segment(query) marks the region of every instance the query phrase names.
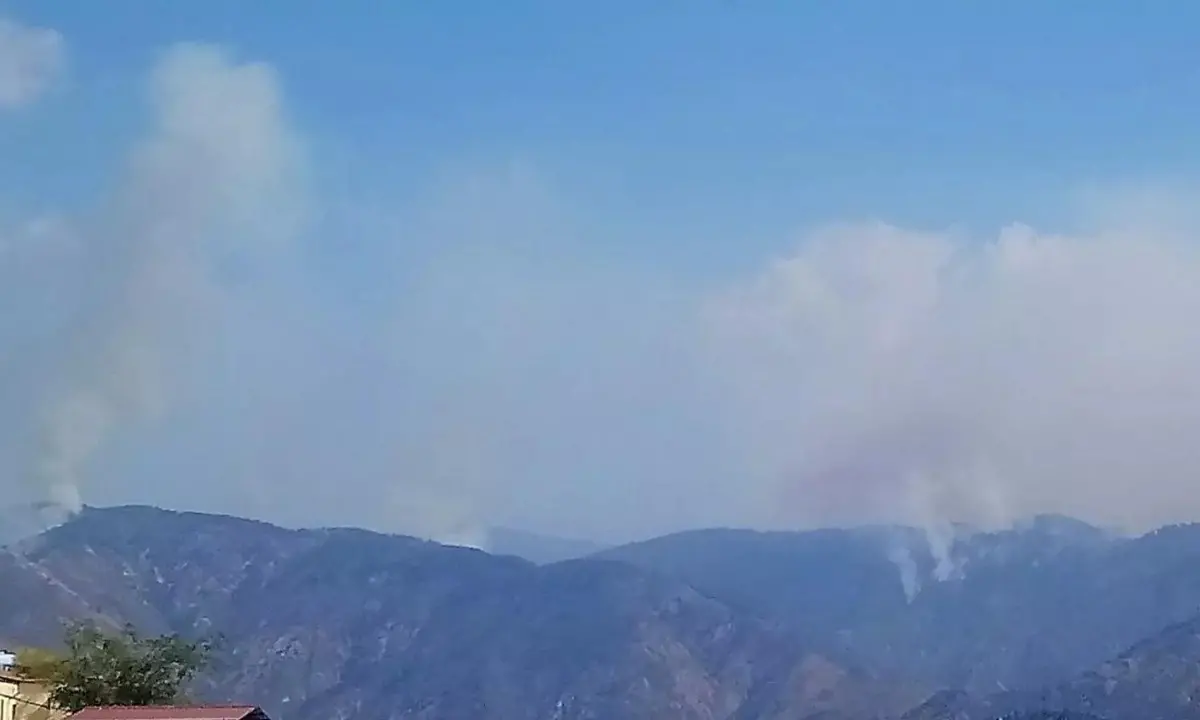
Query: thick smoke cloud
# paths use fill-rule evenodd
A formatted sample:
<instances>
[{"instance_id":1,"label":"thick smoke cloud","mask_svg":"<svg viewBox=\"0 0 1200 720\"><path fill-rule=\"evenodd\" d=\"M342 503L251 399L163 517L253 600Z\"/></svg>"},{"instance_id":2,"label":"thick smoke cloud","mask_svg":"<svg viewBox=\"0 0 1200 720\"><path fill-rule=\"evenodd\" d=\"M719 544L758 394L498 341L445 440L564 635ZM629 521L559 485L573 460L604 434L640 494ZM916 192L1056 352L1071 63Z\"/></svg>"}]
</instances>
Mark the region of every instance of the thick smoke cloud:
<instances>
[{"instance_id":1,"label":"thick smoke cloud","mask_svg":"<svg viewBox=\"0 0 1200 720\"><path fill-rule=\"evenodd\" d=\"M810 522L858 522L891 518L923 523L956 520L992 525L1038 512L1063 512L1118 526L1141 528L1164 521L1194 519L1200 510L1193 488L1200 452L1193 439L1200 429L1200 328L1193 319L1200 306L1200 247L1194 234L1162 223L1159 215L1138 220L1128 215L1111 230L1076 236L1047 235L1014 225L990 240L911 232L880 224L839 226L814 233L792 254L720 299L711 311L742 437L758 478L771 478L794 518Z\"/></svg>"},{"instance_id":2,"label":"thick smoke cloud","mask_svg":"<svg viewBox=\"0 0 1200 720\"><path fill-rule=\"evenodd\" d=\"M51 29L30 27L0 16L0 111L16 109L31 104L50 86L61 72L65 63L65 49L63 39L59 33Z\"/></svg>"}]
</instances>

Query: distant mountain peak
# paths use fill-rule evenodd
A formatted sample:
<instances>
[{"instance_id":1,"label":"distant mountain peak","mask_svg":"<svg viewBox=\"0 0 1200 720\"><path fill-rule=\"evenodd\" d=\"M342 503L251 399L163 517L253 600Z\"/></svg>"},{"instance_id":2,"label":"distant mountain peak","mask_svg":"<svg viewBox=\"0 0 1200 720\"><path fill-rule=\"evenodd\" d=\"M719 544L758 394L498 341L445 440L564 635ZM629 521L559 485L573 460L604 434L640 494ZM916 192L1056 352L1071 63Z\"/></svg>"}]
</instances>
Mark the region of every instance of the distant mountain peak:
<instances>
[{"instance_id":1,"label":"distant mountain peak","mask_svg":"<svg viewBox=\"0 0 1200 720\"><path fill-rule=\"evenodd\" d=\"M546 564L585 557L601 552L609 546L590 540L564 537L504 527L492 527L488 533L486 543L488 551L500 555L511 555L523 558L539 564Z\"/></svg>"},{"instance_id":2,"label":"distant mountain peak","mask_svg":"<svg viewBox=\"0 0 1200 720\"><path fill-rule=\"evenodd\" d=\"M1035 515L1027 520L1014 523L1014 529L1019 530L1038 532L1050 535L1086 540L1099 539L1106 539L1112 536L1110 532L1082 520L1061 514L1048 513Z\"/></svg>"}]
</instances>

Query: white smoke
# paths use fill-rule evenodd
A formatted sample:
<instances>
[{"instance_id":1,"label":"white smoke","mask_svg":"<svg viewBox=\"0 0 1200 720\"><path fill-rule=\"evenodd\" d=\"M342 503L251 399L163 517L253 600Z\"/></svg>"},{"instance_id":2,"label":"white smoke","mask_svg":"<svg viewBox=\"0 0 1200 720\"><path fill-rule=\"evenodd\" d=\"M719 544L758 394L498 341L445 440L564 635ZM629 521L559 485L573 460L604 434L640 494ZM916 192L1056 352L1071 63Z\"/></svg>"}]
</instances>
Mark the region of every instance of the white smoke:
<instances>
[{"instance_id":1,"label":"white smoke","mask_svg":"<svg viewBox=\"0 0 1200 720\"><path fill-rule=\"evenodd\" d=\"M298 524L360 524L462 541L492 523L617 540L695 525L809 526L898 520L927 528L939 577L953 576L954 520L986 528L1038 512L1057 512L1131 528L1200 516L1192 481L1200 467L1200 332L1200 251L1187 216L1139 197L1134 213L1102 218L1094 232L1058 237L1015 226L986 239L855 222L810 233L789 255L743 278L705 276L645 258L667 246L685 247L683 231L643 253L607 235L637 227L637 216L610 223L558 198L541 174L468 169L436 185L408 198L378 187L381 221L323 234L312 272L277 294L248 291L259 269L291 263L288 245L306 225L302 148L286 118L275 72L208 46L183 45L166 52L149 82L151 128L99 210L20 224L0 217L0 333L14 353L0 353L0 447L6 478L34 476L40 496L76 508L81 496L254 514ZM8 25L0 33L0 108L25 107L51 86L65 55L57 34ZM15 459L27 447L39 453L28 465ZM364 161L362 178L386 176ZM107 476L95 466L119 454ZM338 200L359 212L358 196Z\"/></svg>"},{"instance_id":2,"label":"white smoke","mask_svg":"<svg viewBox=\"0 0 1200 720\"><path fill-rule=\"evenodd\" d=\"M889 561L895 565L899 574L901 585L907 601L911 603L920 592L922 585L920 569L915 560L910 549L901 542L893 541L887 547L887 554Z\"/></svg>"},{"instance_id":3,"label":"white smoke","mask_svg":"<svg viewBox=\"0 0 1200 720\"><path fill-rule=\"evenodd\" d=\"M40 411L40 452L34 474L50 501L74 510L82 503L81 486L92 458L116 429L158 416L191 357L220 337L222 290L218 272L223 261L253 259L265 249L269 252L295 230L290 202L295 191L298 148L283 118L275 77L267 65L238 63L218 48L183 44L167 52L152 76L148 93L155 124L149 138L136 149L125 179L110 208L86 233L86 257L93 276L82 298L88 305Z\"/></svg>"},{"instance_id":4,"label":"white smoke","mask_svg":"<svg viewBox=\"0 0 1200 720\"><path fill-rule=\"evenodd\" d=\"M0 110L11 110L30 105L49 88L61 73L65 65L65 44L61 35L55 30L27 26L0 16Z\"/></svg>"},{"instance_id":5,"label":"white smoke","mask_svg":"<svg viewBox=\"0 0 1200 720\"><path fill-rule=\"evenodd\" d=\"M1111 223L1112 230L1077 236L1044 235L1017 225L990 239L908 231L882 224L831 227L806 239L796 252L720 298L709 316L737 434L757 482L771 484L793 521L804 523L902 521L936 529L953 520L991 527L1039 512L1062 512L1113 526L1136 528L1200 516L1194 485L1200 462L1200 341L1200 244L1194 231L1164 227L1157 216L1146 222ZM936 552L946 534L932 532Z\"/></svg>"}]
</instances>

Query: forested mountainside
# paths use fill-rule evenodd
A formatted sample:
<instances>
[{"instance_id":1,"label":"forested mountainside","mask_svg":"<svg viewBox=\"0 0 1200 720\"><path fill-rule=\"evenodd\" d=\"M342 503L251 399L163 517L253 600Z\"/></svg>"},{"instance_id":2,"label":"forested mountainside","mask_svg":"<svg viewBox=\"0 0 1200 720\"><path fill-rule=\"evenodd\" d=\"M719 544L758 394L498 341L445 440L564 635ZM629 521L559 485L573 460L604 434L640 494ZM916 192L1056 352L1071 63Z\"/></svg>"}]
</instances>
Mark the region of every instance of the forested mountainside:
<instances>
[{"instance_id":1,"label":"forested mountainside","mask_svg":"<svg viewBox=\"0 0 1200 720\"><path fill-rule=\"evenodd\" d=\"M577 560L540 567L528 561L403 537L348 530L293 531L240 519L135 508L88 510L72 521L7 551L0 569L0 582L25 600L0 608L0 634L17 643L52 644L60 617L92 616L114 626L130 622L147 631L222 635L225 641L219 664L200 690L206 697L260 702L277 718L360 717L617 718L800 717L823 710L866 712L874 707L898 707L912 697L895 695L860 671L835 664L798 641L795 633L768 619L738 611L675 580L615 561Z\"/></svg>"},{"instance_id":2,"label":"forested mountainside","mask_svg":"<svg viewBox=\"0 0 1200 720\"><path fill-rule=\"evenodd\" d=\"M942 559L948 578L937 580L937 563L920 534L906 528L874 528L796 533L764 533L736 530L706 530L664 537L607 551L601 555L664 573L757 614L772 617L804 634L815 648L840 653L884 673L899 674L929 686L986 695L1000 691L1036 688L1085 672L1171 624L1185 621L1200 610L1200 543L1200 526L1171 526L1137 538L1120 538L1067 518L1043 517L1012 530L996 533L963 533ZM910 600L905 594L900 579L902 567L916 591Z\"/></svg>"},{"instance_id":3,"label":"forested mountainside","mask_svg":"<svg viewBox=\"0 0 1200 720\"><path fill-rule=\"evenodd\" d=\"M0 552L0 640L25 644L53 644L66 618L90 617L114 626L132 622L144 631L223 636L220 660L196 690L208 698L260 702L279 720L322 718L893 718L1076 717L1190 717L1199 668L1200 528L1180 525L1134 539L1119 538L1064 518L1045 518L1005 533L963 533L944 557L934 558L920 534L900 527L784 533L712 530L680 534L603 551L587 558L538 565L520 558L352 529L290 530L239 518L126 507L87 510L69 522Z\"/></svg>"}]
</instances>

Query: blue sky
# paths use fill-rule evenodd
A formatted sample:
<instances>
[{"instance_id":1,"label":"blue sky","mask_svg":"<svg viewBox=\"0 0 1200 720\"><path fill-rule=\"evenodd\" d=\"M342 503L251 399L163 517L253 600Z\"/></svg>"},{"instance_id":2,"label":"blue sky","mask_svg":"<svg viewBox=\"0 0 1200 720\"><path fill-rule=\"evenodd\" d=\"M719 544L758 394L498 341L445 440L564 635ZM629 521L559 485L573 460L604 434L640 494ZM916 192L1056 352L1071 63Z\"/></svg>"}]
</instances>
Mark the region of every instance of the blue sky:
<instances>
[{"instance_id":1,"label":"blue sky","mask_svg":"<svg viewBox=\"0 0 1200 720\"><path fill-rule=\"evenodd\" d=\"M0 455L9 450L12 478L46 464L28 438L84 449L85 501L145 501L244 512L297 523L345 522L431 534L501 522L571 534L624 537L691 525L855 522L889 515L862 494L902 500L901 519L992 518L1048 509L1138 525L1181 510L1171 486L1133 511L1099 492L1094 505L1072 505L1080 484L1116 462L1060 450L1093 441L1123 449L1080 396L1068 393L1029 437L1012 427L1011 397L1094 391L1075 370L1133 407L1168 386L1181 399L1194 389L1172 358L1190 358L1191 293L1178 277L1195 269L1190 195L1200 162L1200 53L1192 32L1200 12L1177 2L1114 3L791 2L378 2L0 0L0 19L58 33L61 67L34 92L4 107L5 49L0 47L0 230L19 251L0 255L1 302L22 310L0 320L10 410L0 413ZM1100 367L1074 349L1102 337L1153 349ZM1200 464L1176 446L1141 448L1146 461L1180 479ZM57 438L47 413L72 432L105 426L94 444ZM143 394L166 397L164 415L133 412ZM1162 416L1163 438L1193 426L1183 415ZM142 373L123 342L157 360L158 371ZM298 246L282 257L266 239L294 235ZM1132 310L1107 305L1112 287L1128 290ZM1084 236L1098 228L1123 240L1110 247ZM1017 221L1068 239L1004 229ZM981 466L1022 477L980 480ZM419 522L396 504L422 507Z\"/></svg>"},{"instance_id":2,"label":"blue sky","mask_svg":"<svg viewBox=\"0 0 1200 720\"><path fill-rule=\"evenodd\" d=\"M71 162L76 172L35 178L33 186L67 190L96 186L122 144L96 140L134 135L141 76L165 46L182 39L217 42L278 67L296 120L352 184L410 187L448 165L526 158L553 173L562 187L613 223L629 217L696 235L749 231L778 236L797 223L867 215L934 226L966 223L990 229L1011 220L1060 221L1066 197L1086 183L1193 174L1200 152L1196 133L1199 53L1188 31L1195 14L1176 3L1149 1L1131 13L1123 2L1010 3L988 9L949 2L886 3L669 2L341 3L233 2L139 3L7 2L4 7L25 20L58 28L71 40L69 86L5 144L32 165ZM670 256L706 239L669 237L652 249ZM723 254L712 237L703 254Z\"/></svg>"}]
</instances>

